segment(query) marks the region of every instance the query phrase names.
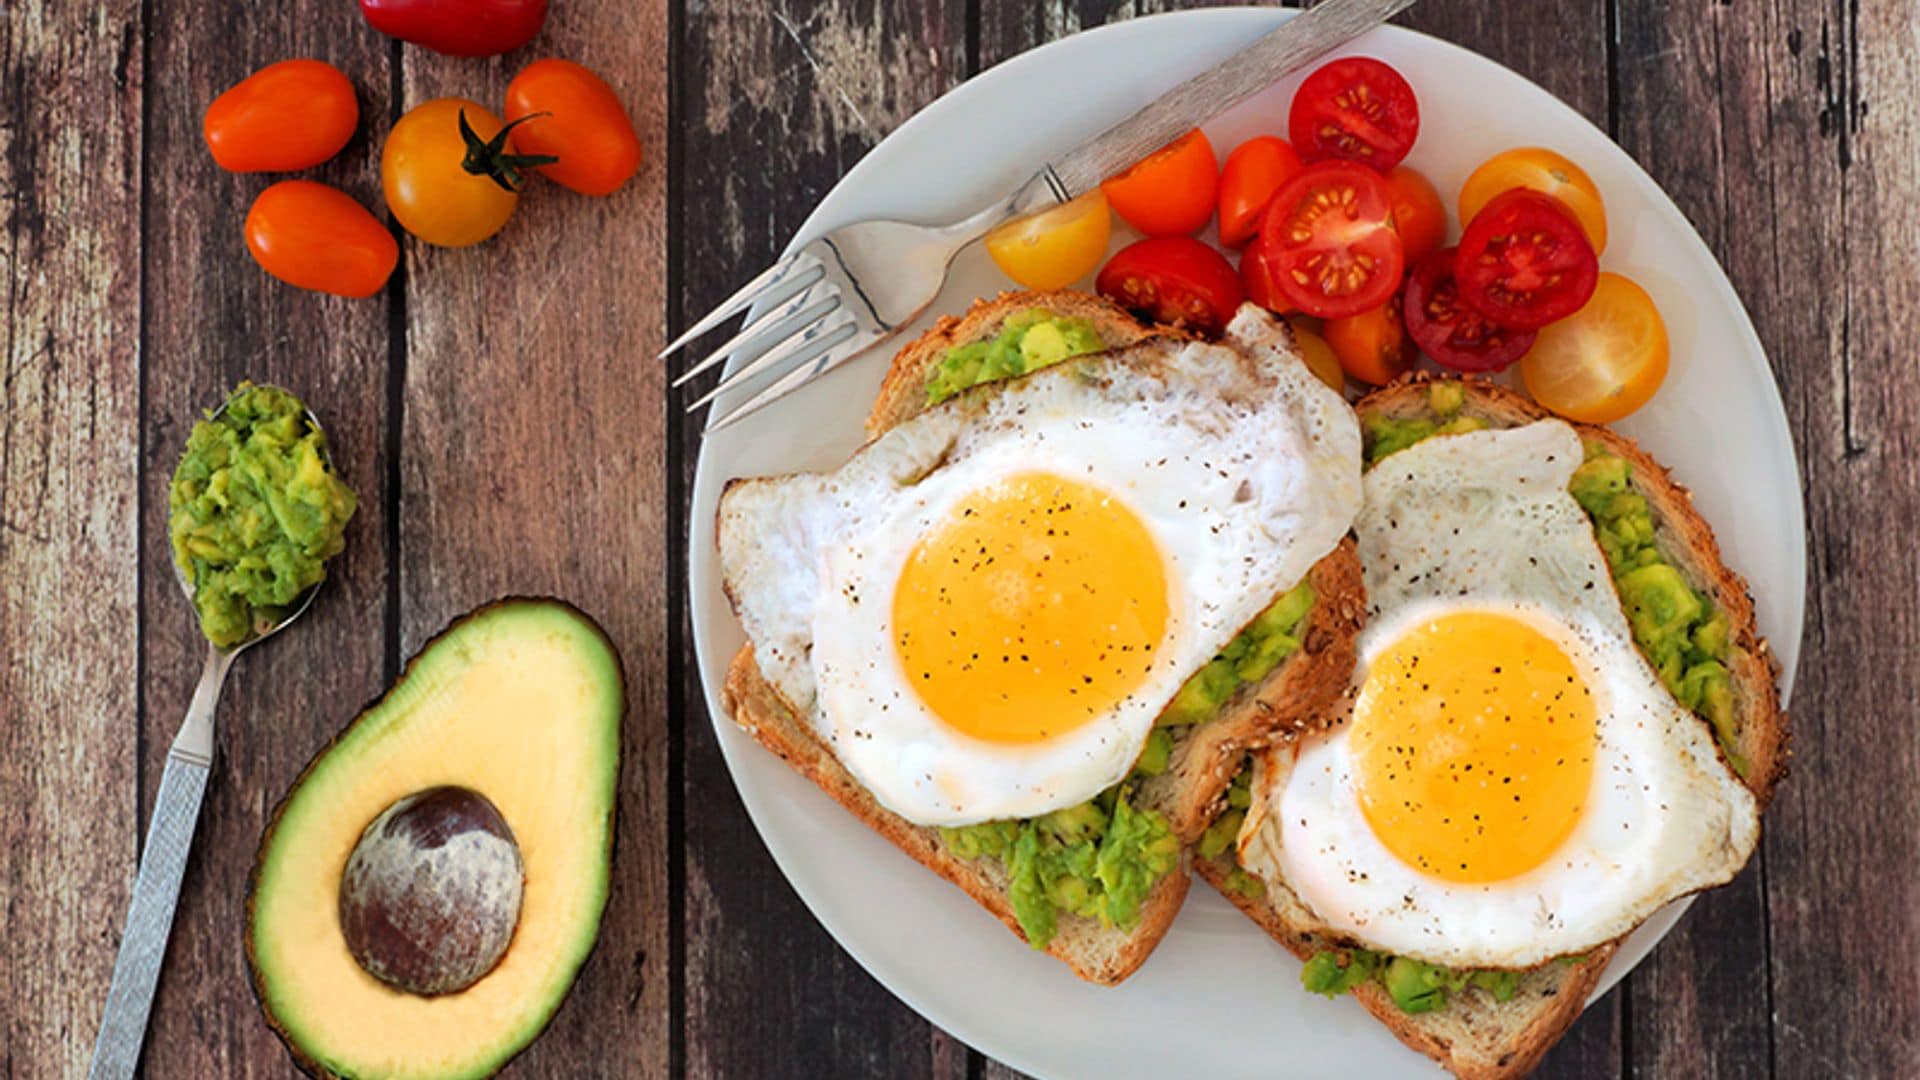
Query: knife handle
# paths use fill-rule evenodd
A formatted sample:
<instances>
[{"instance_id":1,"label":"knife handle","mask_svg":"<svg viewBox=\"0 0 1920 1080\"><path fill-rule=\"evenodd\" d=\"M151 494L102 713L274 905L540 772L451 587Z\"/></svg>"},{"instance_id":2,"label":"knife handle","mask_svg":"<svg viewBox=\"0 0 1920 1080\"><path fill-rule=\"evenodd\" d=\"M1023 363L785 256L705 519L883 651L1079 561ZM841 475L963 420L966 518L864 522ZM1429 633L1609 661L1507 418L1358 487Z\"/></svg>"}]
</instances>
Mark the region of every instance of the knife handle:
<instances>
[{"instance_id":1,"label":"knife handle","mask_svg":"<svg viewBox=\"0 0 1920 1080\"><path fill-rule=\"evenodd\" d=\"M1329 0L1299 14L1217 66L1172 89L1125 120L1088 139L1049 163L1045 172L1055 197L1063 201L1093 189L1103 180L1151 154L1209 118L1224 111L1310 61L1378 25L1413 4L1416 0Z\"/></svg>"}]
</instances>

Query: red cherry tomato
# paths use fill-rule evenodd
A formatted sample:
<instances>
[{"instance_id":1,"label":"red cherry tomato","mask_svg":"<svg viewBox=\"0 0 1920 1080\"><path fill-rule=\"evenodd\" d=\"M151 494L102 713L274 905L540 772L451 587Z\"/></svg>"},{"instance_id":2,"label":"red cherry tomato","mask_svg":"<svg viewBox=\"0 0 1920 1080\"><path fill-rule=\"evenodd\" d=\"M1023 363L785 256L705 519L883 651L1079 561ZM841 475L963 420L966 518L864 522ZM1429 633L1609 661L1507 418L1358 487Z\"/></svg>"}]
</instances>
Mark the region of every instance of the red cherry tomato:
<instances>
[{"instance_id":1,"label":"red cherry tomato","mask_svg":"<svg viewBox=\"0 0 1920 1080\"><path fill-rule=\"evenodd\" d=\"M1220 333L1241 304L1244 294L1240 277L1217 250L1190 237L1170 236L1145 239L1120 250L1107 264L1096 278L1097 292L1123 306L1163 325L1180 327L1209 337Z\"/></svg>"},{"instance_id":2,"label":"red cherry tomato","mask_svg":"<svg viewBox=\"0 0 1920 1080\"><path fill-rule=\"evenodd\" d=\"M1280 289L1278 279L1280 272L1278 259L1274 248L1257 234L1241 255L1240 274L1246 299L1276 313L1294 312L1297 308Z\"/></svg>"},{"instance_id":3,"label":"red cherry tomato","mask_svg":"<svg viewBox=\"0 0 1920 1080\"><path fill-rule=\"evenodd\" d=\"M531 40L542 26L547 12L547 0L359 0L361 13L374 28L384 34L448 55L471 57L493 56L519 47Z\"/></svg>"},{"instance_id":4,"label":"red cherry tomato","mask_svg":"<svg viewBox=\"0 0 1920 1080\"><path fill-rule=\"evenodd\" d=\"M1263 212L1277 190L1302 170L1302 162L1289 144L1277 137L1261 136L1245 141L1229 155L1221 171L1219 202L1219 237L1225 247L1241 247L1257 233Z\"/></svg>"},{"instance_id":5,"label":"red cherry tomato","mask_svg":"<svg viewBox=\"0 0 1920 1080\"><path fill-rule=\"evenodd\" d=\"M1308 162L1331 158L1355 161L1384 174L1407 156L1419 132L1419 113L1413 89L1397 71L1381 61L1366 57L1349 57L1331 61L1308 76L1294 96L1289 115L1289 133L1295 150Z\"/></svg>"},{"instance_id":6,"label":"red cherry tomato","mask_svg":"<svg viewBox=\"0 0 1920 1080\"><path fill-rule=\"evenodd\" d=\"M1341 162L1326 162L1310 166L1275 194L1262 223L1262 240L1272 249L1279 264L1278 286L1288 300L1306 313L1324 318L1346 317L1383 305L1399 285L1404 267L1403 242L1390 223L1390 196L1380 176L1363 167Z\"/></svg>"},{"instance_id":7,"label":"red cherry tomato","mask_svg":"<svg viewBox=\"0 0 1920 1080\"><path fill-rule=\"evenodd\" d=\"M208 107L203 118L203 137L217 164L230 172L269 172L292 171L313 167L333 157L347 144L358 123L358 111L354 88L345 75L331 65L318 60L294 59L267 65L218 96Z\"/></svg>"},{"instance_id":8,"label":"red cherry tomato","mask_svg":"<svg viewBox=\"0 0 1920 1080\"><path fill-rule=\"evenodd\" d=\"M1112 210L1136 229L1149 236L1189 234L1203 228L1212 217L1217 200L1219 171L1210 142L1197 128L1100 185Z\"/></svg>"},{"instance_id":9,"label":"red cherry tomato","mask_svg":"<svg viewBox=\"0 0 1920 1080\"><path fill-rule=\"evenodd\" d=\"M513 140L523 154L556 156L556 162L536 166L536 171L577 192L592 195L609 195L636 173L642 161L642 147L624 107L607 83L587 68L567 60L545 58L526 67L508 84L505 117L510 124L532 116L533 120L516 129Z\"/></svg>"},{"instance_id":10,"label":"red cherry tomato","mask_svg":"<svg viewBox=\"0 0 1920 1080\"><path fill-rule=\"evenodd\" d=\"M1504 369L1525 355L1537 337L1533 331L1504 328L1491 322L1461 302L1453 272L1456 249L1450 248L1436 252L1421 261L1408 278L1404 300L1404 316L1407 333L1420 350L1440 365L1460 372L1486 372Z\"/></svg>"},{"instance_id":11,"label":"red cherry tomato","mask_svg":"<svg viewBox=\"0 0 1920 1080\"><path fill-rule=\"evenodd\" d=\"M257 196L245 220L244 231L250 253L269 274L297 287L351 297L371 296L382 288L398 262L399 248L392 234L368 210L344 192L319 182L289 179L269 186Z\"/></svg>"},{"instance_id":12,"label":"red cherry tomato","mask_svg":"<svg viewBox=\"0 0 1920 1080\"><path fill-rule=\"evenodd\" d=\"M1535 330L1578 311L1594 293L1598 278L1597 257L1578 220L1555 198L1529 189L1514 188L1493 199L1467 224L1453 264L1460 297L1483 316L1503 326Z\"/></svg>"},{"instance_id":13,"label":"red cherry tomato","mask_svg":"<svg viewBox=\"0 0 1920 1080\"><path fill-rule=\"evenodd\" d=\"M1422 174L1404 165L1393 169L1385 178L1392 206L1394 227L1402 239L1406 264L1410 266L1418 263L1444 244L1448 225L1446 210L1433 184Z\"/></svg>"}]
</instances>

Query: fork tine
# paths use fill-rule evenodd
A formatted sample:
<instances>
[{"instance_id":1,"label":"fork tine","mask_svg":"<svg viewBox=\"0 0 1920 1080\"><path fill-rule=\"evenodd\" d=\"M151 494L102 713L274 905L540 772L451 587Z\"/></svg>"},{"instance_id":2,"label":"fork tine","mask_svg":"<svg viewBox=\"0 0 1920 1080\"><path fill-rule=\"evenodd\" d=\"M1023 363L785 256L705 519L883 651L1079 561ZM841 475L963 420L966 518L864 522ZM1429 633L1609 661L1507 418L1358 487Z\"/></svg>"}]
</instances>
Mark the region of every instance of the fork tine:
<instances>
[{"instance_id":1,"label":"fork tine","mask_svg":"<svg viewBox=\"0 0 1920 1080\"><path fill-rule=\"evenodd\" d=\"M750 399L716 419L710 419L702 434L709 434L730 426L772 404L801 386L834 369L849 360L866 352L880 337L856 344L857 329L850 323L842 325L841 329L855 329L855 333L841 336L836 332L807 351L798 365Z\"/></svg>"},{"instance_id":2,"label":"fork tine","mask_svg":"<svg viewBox=\"0 0 1920 1080\"><path fill-rule=\"evenodd\" d=\"M682 334L658 354L658 358L664 359L692 340L711 330L753 302L766 288L782 279L787 272L811 257L803 253L781 259L747 283ZM812 259L812 265L818 266L818 259Z\"/></svg>"},{"instance_id":3,"label":"fork tine","mask_svg":"<svg viewBox=\"0 0 1920 1080\"><path fill-rule=\"evenodd\" d=\"M792 321L799 322L796 326L774 336L778 341L798 332L799 328L810 325L838 304L838 295L829 295L800 311L800 305L810 293L798 293L799 289L807 288L820 280L825 271L816 268L812 275L796 286L795 290L773 301L766 312L748 322L729 340L715 349L704 359L690 367L671 382L671 386L677 388L722 360L746 344L769 333L775 326Z\"/></svg>"},{"instance_id":4,"label":"fork tine","mask_svg":"<svg viewBox=\"0 0 1920 1080\"><path fill-rule=\"evenodd\" d=\"M766 351L724 378L721 382L688 406L686 411L691 412L710 401L720 394L764 372L771 370L804 352L821 338L823 332L829 333L834 329L823 324L840 305L839 298L832 295L801 314L809 321L794 326L783 338Z\"/></svg>"}]
</instances>

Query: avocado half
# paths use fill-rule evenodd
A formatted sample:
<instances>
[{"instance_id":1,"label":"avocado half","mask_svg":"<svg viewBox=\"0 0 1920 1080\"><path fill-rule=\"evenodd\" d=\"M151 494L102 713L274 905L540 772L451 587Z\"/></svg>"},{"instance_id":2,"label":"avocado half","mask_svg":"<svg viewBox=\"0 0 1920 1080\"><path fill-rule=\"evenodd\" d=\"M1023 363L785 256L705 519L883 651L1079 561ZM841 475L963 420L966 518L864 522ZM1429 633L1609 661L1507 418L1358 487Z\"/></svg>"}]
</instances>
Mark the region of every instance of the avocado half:
<instances>
[{"instance_id":1,"label":"avocado half","mask_svg":"<svg viewBox=\"0 0 1920 1080\"><path fill-rule=\"evenodd\" d=\"M267 1018L304 1070L328 1077L462 1078L490 1075L533 1040L554 1015L596 939L609 885L625 691L617 653L594 620L559 600L510 598L459 619L421 649L387 693L358 716L312 760L281 803L263 837L251 878L247 950L256 992ZM351 955L342 931L337 898L343 869L364 828L395 800L442 784L471 789L491 799L518 839L526 877L518 924L496 968L458 993L426 998L394 989L366 972Z\"/></svg>"}]
</instances>

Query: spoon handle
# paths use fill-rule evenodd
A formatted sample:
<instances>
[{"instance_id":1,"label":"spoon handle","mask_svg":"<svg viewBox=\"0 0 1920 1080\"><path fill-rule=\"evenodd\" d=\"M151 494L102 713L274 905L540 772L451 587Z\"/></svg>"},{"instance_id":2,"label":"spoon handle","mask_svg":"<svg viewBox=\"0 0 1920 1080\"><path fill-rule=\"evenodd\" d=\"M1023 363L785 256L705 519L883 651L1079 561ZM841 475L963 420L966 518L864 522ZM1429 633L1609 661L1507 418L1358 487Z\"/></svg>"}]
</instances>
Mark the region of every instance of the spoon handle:
<instances>
[{"instance_id":1,"label":"spoon handle","mask_svg":"<svg viewBox=\"0 0 1920 1080\"><path fill-rule=\"evenodd\" d=\"M211 651L186 719L168 754L150 823L89 1072L89 1080L122 1080L132 1076L139 1059L149 1013L209 772L214 708L233 654Z\"/></svg>"}]
</instances>

